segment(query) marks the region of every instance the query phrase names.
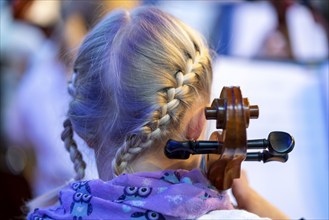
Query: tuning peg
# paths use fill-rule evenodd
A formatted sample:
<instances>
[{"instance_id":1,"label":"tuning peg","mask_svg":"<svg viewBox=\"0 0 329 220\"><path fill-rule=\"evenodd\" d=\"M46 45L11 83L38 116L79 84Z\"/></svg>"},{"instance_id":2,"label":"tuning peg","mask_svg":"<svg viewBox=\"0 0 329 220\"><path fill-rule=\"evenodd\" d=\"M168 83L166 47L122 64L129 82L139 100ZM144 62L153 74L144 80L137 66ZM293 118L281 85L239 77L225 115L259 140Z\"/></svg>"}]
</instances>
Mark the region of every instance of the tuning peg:
<instances>
[{"instance_id":1,"label":"tuning peg","mask_svg":"<svg viewBox=\"0 0 329 220\"><path fill-rule=\"evenodd\" d=\"M171 140L169 140L166 145L164 149L165 149L165 155L170 159L180 159L184 160L189 158L190 156L190 152L188 151L189 149L188 142L182 142Z\"/></svg>"},{"instance_id":2,"label":"tuning peg","mask_svg":"<svg viewBox=\"0 0 329 220\"><path fill-rule=\"evenodd\" d=\"M263 149L267 149L268 151L264 150L263 152L247 153L247 157L246 161L262 161L266 162L273 161L285 162L289 159L287 154L293 150L295 143L294 138L289 134L285 132L278 131L274 131L269 134L267 139L248 140L247 145L247 150ZM222 152L223 143L216 141L179 141L169 140L165 147L165 154L168 158L173 159L188 159L191 154L221 154Z\"/></svg>"},{"instance_id":3,"label":"tuning peg","mask_svg":"<svg viewBox=\"0 0 329 220\"><path fill-rule=\"evenodd\" d=\"M164 148L166 156L171 159L188 159L191 153L192 154L221 154L222 144L216 141L181 141L169 140Z\"/></svg>"},{"instance_id":4,"label":"tuning peg","mask_svg":"<svg viewBox=\"0 0 329 220\"><path fill-rule=\"evenodd\" d=\"M273 154L266 150L262 151L264 152L259 152L247 153L247 157L246 157L245 161L263 161L264 163L269 162L275 161L284 163L285 162L288 160L288 154Z\"/></svg>"},{"instance_id":5,"label":"tuning peg","mask_svg":"<svg viewBox=\"0 0 329 220\"><path fill-rule=\"evenodd\" d=\"M264 149L268 148L269 152L276 155L277 154L286 154L292 151L294 147L295 143L294 138L289 134L285 132L277 131L276 131L269 133L267 141L266 139L248 140L247 144L247 148L250 149Z\"/></svg>"},{"instance_id":6,"label":"tuning peg","mask_svg":"<svg viewBox=\"0 0 329 220\"><path fill-rule=\"evenodd\" d=\"M274 154L286 154L292 151L294 147L295 143L294 138L289 134L285 132L277 131L273 132L271 132L268 137L268 140L270 144L268 148L269 152L273 153Z\"/></svg>"}]
</instances>

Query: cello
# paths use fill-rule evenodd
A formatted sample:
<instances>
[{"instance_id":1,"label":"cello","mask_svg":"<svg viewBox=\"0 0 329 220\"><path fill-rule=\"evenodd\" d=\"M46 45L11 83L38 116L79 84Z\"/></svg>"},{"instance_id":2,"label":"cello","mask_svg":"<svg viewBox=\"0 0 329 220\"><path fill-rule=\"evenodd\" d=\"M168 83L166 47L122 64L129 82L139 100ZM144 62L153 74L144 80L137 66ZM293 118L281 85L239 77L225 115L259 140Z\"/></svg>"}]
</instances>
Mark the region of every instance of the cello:
<instances>
[{"instance_id":1,"label":"cello","mask_svg":"<svg viewBox=\"0 0 329 220\"><path fill-rule=\"evenodd\" d=\"M264 163L274 161L285 163L288 159L288 155L293 149L295 144L295 140L290 134L280 131L274 131L270 133L266 139L247 140L247 129L249 125L250 119L257 119L259 115L259 109L257 105L250 105L248 99L243 97L240 87L233 87L223 87L219 97L214 99L210 107L206 107L204 111L207 120L216 120L216 126L217 130L212 133L209 141L181 141L169 140L165 147L165 155L171 159L188 159L191 154L204 154L204 159L202 165L210 182L219 190L226 190L232 187L233 179L240 178L241 168L242 161L263 161ZM264 151L253 152L260 149Z\"/></svg>"}]
</instances>

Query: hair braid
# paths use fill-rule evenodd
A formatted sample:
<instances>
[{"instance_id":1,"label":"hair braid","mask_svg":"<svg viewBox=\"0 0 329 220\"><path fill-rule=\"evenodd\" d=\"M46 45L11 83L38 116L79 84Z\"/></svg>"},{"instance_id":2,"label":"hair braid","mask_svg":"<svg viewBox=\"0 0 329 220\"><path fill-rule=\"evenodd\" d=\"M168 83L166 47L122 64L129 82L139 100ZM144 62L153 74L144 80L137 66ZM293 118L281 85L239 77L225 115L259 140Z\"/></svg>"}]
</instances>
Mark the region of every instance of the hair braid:
<instances>
[{"instance_id":1,"label":"hair braid","mask_svg":"<svg viewBox=\"0 0 329 220\"><path fill-rule=\"evenodd\" d=\"M163 91L165 97L168 103L163 104L159 109L154 112L150 121L140 129L141 136L137 136L139 135L128 136L122 145L118 149L114 158L112 162L112 168L114 176L124 172L128 170L128 162L132 160L135 156L151 146L153 140L158 139L162 135L166 133L165 127L169 124L171 119L175 117L174 111L179 105L182 101L184 104L184 96L189 93L190 87L194 87L193 84L198 81L198 75L197 73L200 68L202 68L202 58L199 51L196 51L194 59L190 58L187 60L185 69L177 71L175 75L176 85L175 87L168 88Z\"/></svg>"},{"instance_id":2,"label":"hair braid","mask_svg":"<svg viewBox=\"0 0 329 220\"><path fill-rule=\"evenodd\" d=\"M85 172L86 164L83 159L81 152L79 151L76 143L74 139L73 138L73 130L72 125L70 119L66 119L63 124L64 128L64 130L61 135L61 138L64 143L66 149L69 153L70 154L70 158L74 165L74 169L76 173L75 180L80 180L84 178Z\"/></svg>"}]
</instances>

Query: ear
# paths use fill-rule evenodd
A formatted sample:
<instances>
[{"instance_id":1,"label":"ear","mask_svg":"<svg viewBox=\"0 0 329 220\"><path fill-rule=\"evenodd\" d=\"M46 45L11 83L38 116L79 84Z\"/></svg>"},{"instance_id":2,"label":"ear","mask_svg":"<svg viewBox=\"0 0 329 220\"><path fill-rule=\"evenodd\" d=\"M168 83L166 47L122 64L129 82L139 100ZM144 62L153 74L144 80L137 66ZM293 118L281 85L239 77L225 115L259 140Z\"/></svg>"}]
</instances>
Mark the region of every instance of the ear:
<instances>
[{"instance_id":1,"label":"ear","mask_svg":"<svg viewBox=\"0 0 329 220\"><path fill-rule=\"evenodd\" d=\"M206 120L204 113L204 108L203 108L200 110L195 114L194 114L187 125L186 134L186 138L190 140L197 140L200 136L204 128Z\"/></svg>"}]
</instances>

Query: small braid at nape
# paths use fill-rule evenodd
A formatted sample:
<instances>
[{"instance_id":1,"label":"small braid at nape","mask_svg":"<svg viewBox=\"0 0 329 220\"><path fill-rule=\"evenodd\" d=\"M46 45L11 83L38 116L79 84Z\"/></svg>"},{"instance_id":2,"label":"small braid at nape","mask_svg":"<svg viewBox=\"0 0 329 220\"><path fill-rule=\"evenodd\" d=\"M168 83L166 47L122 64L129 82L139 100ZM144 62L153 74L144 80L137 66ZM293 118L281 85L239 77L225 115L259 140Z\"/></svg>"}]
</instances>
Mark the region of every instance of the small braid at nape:
<instances>
[{"instance_id":1,"label":"small braid at nape","mask_svg":"<svg viewBox=\"0 0 329 220\"><path fill-rule=\"evenodd\" d=\"M85 174L86 163L83 159L81 152L79 151L76 143L74 139L73 138L73 130L72 125L70 119L66 119L63 124L64 130L61 135L61 138L64 143L66 149L69 153L70 154L70 158L74 165L74 169L77 175L73 178L76 180L80 180L84 178Z\"/></svg>"},{"instance_id":2,"label":"small braid at nape","mask_svg":"<svg viewBox=\"0 0 329 220\"><path fill-rule=\"evenodd\" d=\"M61 139L62 139L65 145L65 147L70 154L71 159L74 164L74 168L76 172L76 175L74 179L77 181L83 179L85 172L86 164L83 160L81 152L78 150L77 145L73 138L73 132L72 125L70 119L66 119L64 122L63 127L64 125L64 130L61 135ZM54 205L58 202L58 196L60 191L69 184L73 180L69 180L69 181L62 185L48 192L47 193L37 197L30 201L26 203L26 207L29 211L33 211L34 209L44 207L48 207Z\"/></svg>"},{"instance_id":3,"label":"small braid at nape","mask_svg":"<svg viewBox=\"0 0 329 220\"><path fill-rule=\"evenodd\" d=\"M124 142L118 149L114 158L112 161L112 168L113 176L116 176L124 172L129 172L130 167L128 163L135 158L137 154L141 153L152 145L153 141L159 138L167 132L166 128L174 116L173 113L182 101L184 104L184 96L190 92L190 87L200 79L196 71L203 67L200 62L202 60L202 56L199 51L196 51L195 58L194 60L188 59L186 63L185 69L175 72L176 86L171 88L167 88L164 92L167 102L154 112L151 121L146 123L141 129L141 135L128 136Z\"/></svg>"}]
</instances>

